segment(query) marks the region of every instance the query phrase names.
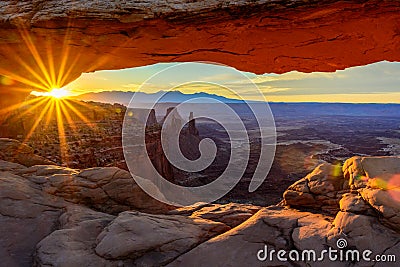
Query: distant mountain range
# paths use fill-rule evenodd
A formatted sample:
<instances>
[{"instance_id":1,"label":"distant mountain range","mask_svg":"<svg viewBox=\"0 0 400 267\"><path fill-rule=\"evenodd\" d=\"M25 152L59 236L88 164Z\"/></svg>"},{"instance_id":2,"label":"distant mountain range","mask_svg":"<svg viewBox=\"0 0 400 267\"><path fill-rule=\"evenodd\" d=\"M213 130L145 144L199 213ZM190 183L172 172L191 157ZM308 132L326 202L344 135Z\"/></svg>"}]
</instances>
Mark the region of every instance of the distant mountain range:
<instances>
[{"instance_id":1,"label":"distant mountain range","mask_svg":"<svg viewBox=\"0 0 400 267\"><path fill-rule=\"evenodd\" d=\"M82 94L74 97L73 98L78 100L100 102L105 103L117 103L125 105L128 105L134 94L137 101L145 103L152 103L153 98L162 98L157 102L162 103L179 103L193 99L202 97L215 99L224 103L245 103L241 100L232 99L220 96L214 94L210 94L202 92L191 94L185 94L179 91L167 91L169 92L161 91L154 93L149 94L142 92L133 92L111 91L105 91L101 92L95 92ZM204 103L208 101L206 101L199 99L192 102L199 103Z\"/></svg>"},{"instance_id":2,"label":"distant mountain range","mask_svg":"<svg viewBox=\"0 0 400 267\"><path fill-rule=\"evenodd\" d=\"M279 103L269 103L274 116L289 116L293 117L300 116L376 116L400 117L400 104L364 104L342 103ZM180 103L191 99L203 97L217 100L228 104L238 112L243 114L250 112L246 105L242 105L244 101L211 94L203 92L191 94L185 94L179 91L168 91L170 92L161 91L151 94L140 92L104 91L103 92L82 94L74 97L74 99L86 101L90 101L106 103L119 103L127 106L135 93L138 101L144 103L150 103L156 97L162 97L158 102L157 107L161 109L161 113L165 115L165 111L170 105L167 103ZM206 103L208 102L200 99L193 102L195 103ZM262 104L263 102L252 101L252 103L258 103Z\"/></svg>"}]
</instances>

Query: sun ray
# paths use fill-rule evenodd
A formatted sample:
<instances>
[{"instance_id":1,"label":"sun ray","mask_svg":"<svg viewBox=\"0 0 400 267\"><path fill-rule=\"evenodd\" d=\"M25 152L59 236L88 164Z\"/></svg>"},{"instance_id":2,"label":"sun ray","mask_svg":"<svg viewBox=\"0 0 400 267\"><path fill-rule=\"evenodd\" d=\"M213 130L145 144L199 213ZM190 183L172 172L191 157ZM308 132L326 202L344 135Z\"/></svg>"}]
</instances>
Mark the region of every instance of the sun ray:
<instances>
[{"instance_id":1,"label":"sun ray","mask_svg":"<svg viewBox=\"0 0 400 267\"><path fill-rule=\"evenodd\" d=\"M81 108L90 109L91 107L84 103L80 103L77 108L78 101L71 101L65 98L70 94L68 90L64 88L65 83L71 80L75 74L74 70L80 59L82 54L82 50L71 47L71 26L64 30L65 35L61 49L55 50L52 39L46 38L45 43L44 52L36 46L36 41L33 36L29 34L28 29L22 26L18 29L22 40L22 43L26 48L22 54L17 55L13 55L15 61L19 64L21 69L25 71L25 76L10 72L9 70L0 68L0 74L18 83L12 89L33 93L30 99L26 99L22 104L16 104L0 110L0 114L12 114L12 119L16 122L28 120L34 118L26 132L23 138L23 143L28 143L37 132L44 129L49 129L53 131L53 125L58 133L59 145L59 154L56 161L60 160L62 164L69 165L69 148L68 141L70 141L68 133L78 136L78 125L76 119L80 122L84 123L93 130L97 131L96 125L92 122L83 114ZM7 46L11 56L12 46ZM69 26L73 21L68 22Z\"/></svg>"},{"instance_id":2,"label":"sun ray","mask_svg":"<svg viewBox=\"0 0 400 267\"><path fill-rule=\"evenodd\" d=\"M62 77L59 83L57 84L64 84L67 79L69 78L72 71L75 67L80 57L80 54L77 54L72 62L71 62L70 66L65 73L64 73L59 77Z\"/></svg>"},{"instance_id":3,"label":"sun ray","mask_svg":"<svg viewBox=\"0 0 400 267\"><path fill-rule=\"evenodd\" d=\"M55 107L55 103L56 102L52 101L52 105L51 105L47 114L44 126L45 129L47 129L49 125L53 115Z\"/></svg>"},{"instance_id":4,"label":"sun ray","mask_svg":"<svg viewBox=\"0 0 400 267\"><path fill-rule=\"evenodd\" d=\"M31 137L34 133L39 124L44 116L48 111L49 107L52 103L51 104L52 100L48 101L46 105L41 111L39 115L32 126L30 130L26 136L23 142L21 143L27 143L27 142Z\"/></svg>"},{"instance_id":5,"label":"sun ray","mask_svg":"<svg viewBox=\"0 0 400 267\"><path fill-rule=\"evenodd\" d=\"M71 39L72 34L72 30L74 27L73 20L68 20L68 26L64 36L63 42L62 49L61 61L59 65L59 69L56 81L55 82L56 86L59 87L63 86L63 85L80 58L80 54L77 54L71 64L69 64L70 66L67 71L66 73L65 70L68 60L70 57L70 49L69 42L72 38Z\"/></svg>"},{"instance_id":6,"label":"sun ray","mask_svg":"<svg viewBox=\"0 0 400 267\"><path fill-rule=\"evenodd\" d=\"M1 109L0 110L0 115L3 115L13 111L25 105L29 105L34 104L39 101L41 101L41 99L39 98L33 98L35 99L30 99L22 103L15 104L5 108Z\"/></svg>"},{"instance_id":7,"label":"sun ray","mask_svg":"<svg viewBox=\"0 0 400 267\"><path fill-rule=\"evenodd\" d=\"M16 59L19 63L20 64L33 76L40 82L43 86L40 87L45 88L45 90L49 90L47 89L51 88L51 83L45 81L47 80L43 79L41 75L34 71L32 67L31 67L21 59L17 57L16 58Z\"/></svg>"},{"instance_id":8,"label":"sun ray","mask_svg":"<svg viewBox=\"0 0 400 267\"><path fill-rule=\"evenodd\" d=\"M50 77L52 86L56 86L55 85L58 87L57 83L56 85L56 81L55 67L53 55L53 47L52 42L48 39L47 38L46 43L47 58L48 64Z\"/></svg>"},{"instance_id":9,"label":"sun ray","mask_svg":"<svg viewBox=\"0 0 400 267\"><path fill-rule=\"evenodd\" d=\"M65 133L64 122L62 116L61 108L60 105L60 101L55 101L56 113L57 120L58 136L59 134L60 151L61 161L64 163L68 162L69 158L68 153L68 146Z\"/></svg>"},{"instance_id":10,"label":"sun ray","mask_svg":"<svg viewBox=\"0 0 400 267\"><path fill-rule=\"evenodd\" d=\"M7 46L4 47L9 53L13 55L14 60L20 64L28 73L34 77L37 81L30 80L15 74L5 69L1 69L1 72L22 83L31 86L45 90L48 90L50 84L47 84L45 80L38 72L34 70L34 66L30 66L27 62L27 58L29 58L29 55L25 55L25 59L22 58L21 55L15 54L13 51L13 47Z\"/></svg>"},{"instance_id":11,"label":"sun ray","mask_svg":"<svg viewBox=\"0 0 400 267\"><path fill-rule=\"evenodd\" d=\"M42 84L38 83L37 83L26 78L24 78L5 69L1 68L0 67L0 72L4 75L9 77L14 80L26 85L39 89L46 91L48 90L48 87Z\"/></svg>"},{"instance_id":12,"label":"sun ray","mask_svg":"<svg viewBox=\"0 0 400 267\"><path fill-rule=\"evenodd\" d=\"M23 112L17 115L16 118L17 119L21 118L28 114L28 113L32 112L37 109L41 106L46 103L47 100L44 98L40 100L38 100L40 101L34 104L26 110Z\"/></svg>"},{"instance_id":13,"label":"sun ray","mask_svg":"<svg viewBox=\"0 0 400 267\"><path fill-rule=\"evenodd\" d=\"M34 44L33 40L32 40L30 35L26 29L27 28L20 28L21 36L27 47L31 53L35 61L35 62L44 76L44 77L47 82L48 87L51 88L52 84L50 76L44 63L41 56L40 55Z\"/></svg>"},{"instance_id":14,"label":"sun ray","mask_svg":"<svg viewBox=\"0 0 400 267\"><path fill-rule=\"evenodd\" d=\"M9 71L9 70L0 68L0 74L28 87L22 90L29 91L37 89L40 91L49 92L55 88L60 88L64 86L66 82L70 80L73 72L81 57L81 53L74 48L74 54L70 53L72 48L70 44L74 20L68 20L68 28L65 28L62 46L60 50L55 51L53 45L53 40L46 37L44 55L36 46L36 40L30 34L26 27L25 28L22 22L18 28L19 34L23 42L20 44L26 46L25 53L21 54L13 54L13 47L7 44L5 48L13 55L14 59L28 75L28 78ZM58 56L54 57L56 52ZM14 86L12 90L16 90Z\"/></svg>"},{"instance_id":15,"label":"sun ray","mask_svg":"<svg viewBox=\"0 0 400 267\"><path fill-rule=\"evenodd\" d=\"M66 102L62 100L60 101L59 101L61 112L62 110L63 115L66 119L68 123L68 124L71 128L75 135L78 135L77 127L75 123L72 119L68 111L68 110L64 104Z\"/></svg>"},{"instance_id":16,"label":"sun ray","mask_svg":"<svg viewBox=\"0 0 400 267\"><path fill-rule=\"evenodd\" d=\"M87 119L80 111L75 108L72 104L68 103L68 99L67 101L64 101L65 105L73 112L83 121L92 129L95 130L96 128L95 124L94 124Z\"/></svg>"},{"instance_id":17,"label":"sun ray","mask_svg":"<svg viewBox=\"0 0 400 267\"><path fill-rule=\"evenodd\" d=\"M59 67L59 72L57 77L56 84L58 87L61 83L62 85L62 81L64 78L64 73L67 62L69 55L69 49L67 46L66 50L64 50L61 60ZM64 47L62 48L64 49Z\"/></svg>"}]
</instances>

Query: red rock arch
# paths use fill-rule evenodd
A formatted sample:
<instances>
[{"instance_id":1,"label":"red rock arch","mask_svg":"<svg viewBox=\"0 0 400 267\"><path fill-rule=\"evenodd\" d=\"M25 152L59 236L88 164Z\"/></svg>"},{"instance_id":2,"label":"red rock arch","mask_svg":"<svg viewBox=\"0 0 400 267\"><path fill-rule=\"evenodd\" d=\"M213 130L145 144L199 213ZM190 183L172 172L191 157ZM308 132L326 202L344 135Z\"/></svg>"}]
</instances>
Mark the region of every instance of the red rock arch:
<instances>
[{"instance_id":1,"label":"red rock arch","mask_svg":"<svg viewBox=\"0 0 400 267\"><path fill-rule=\"evenodd\" d=\"M81 73L104 69L118 69L162 62L209 60L226 64L241 70L262 73L270 72L281 73L296 70L305 72L337 70L384 60L400 61L400 1L263 1L242 1L222 4L218 1L183 1L179 4L167 4L160 1L147 1L121 4L111 1L100 1L60 2L43 0L39 6L35 1L0 1L0 75L7 75L21 82L0 83L0 104L3 108L19 101L36 86L49 87L49 80L62 86L76 79Z\"/></svg>"}]
</instances>

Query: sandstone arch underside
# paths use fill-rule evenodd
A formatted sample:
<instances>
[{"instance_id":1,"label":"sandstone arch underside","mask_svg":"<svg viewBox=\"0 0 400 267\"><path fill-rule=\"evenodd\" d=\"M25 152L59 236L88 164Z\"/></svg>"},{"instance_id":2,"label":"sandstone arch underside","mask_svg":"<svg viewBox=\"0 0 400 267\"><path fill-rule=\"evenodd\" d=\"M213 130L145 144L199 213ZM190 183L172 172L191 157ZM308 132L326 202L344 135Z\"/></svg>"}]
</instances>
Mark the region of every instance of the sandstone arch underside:
<instances>
[{"instance_id":1,"label":"sandstone arch underside","mask_svg":"<svg viewBox=\"0 0 400 267\"><path fill-rule=\"evenodd\" d=\"M54 86L63 86L77 78L84 72L106 69L118 69L164 62L193 61L212 61L226 64L241 70L257 73L282 73L294 70L305 72L322 71L327 72L384 60L400 62L400 1L334 1L330 0L316 1L297 0L287 1L272 0L258 1L200 1L178 0L173 2L144 0L138 1L0 1L0 74L3 81L0 85L0 104L2 108L22 100L29 91L44 89Z\"/></svg>"}]
</instances>

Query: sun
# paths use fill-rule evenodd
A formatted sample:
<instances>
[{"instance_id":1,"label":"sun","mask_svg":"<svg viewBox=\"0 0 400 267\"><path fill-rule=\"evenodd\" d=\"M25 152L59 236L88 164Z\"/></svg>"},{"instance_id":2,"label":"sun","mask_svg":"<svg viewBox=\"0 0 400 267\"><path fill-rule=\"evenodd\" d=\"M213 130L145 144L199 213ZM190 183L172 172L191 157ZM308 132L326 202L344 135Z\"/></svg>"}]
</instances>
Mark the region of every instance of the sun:
<instances>
[{"instance_id":1,"label":"sun","mask_svg":"<svg viewBox=\"0 0 400 267\"><path fill-rule=\"evenodd\" d=\"M61 88L54 88L48 92L48 96L59 99L69 96L69 91L65 89Z\"/></svg>"},{"instance_id":2,"label":"sun","mask_svg":"<svg viewBox=\"0 0 400 267\"><path fill-rule=\"evenodd\" d=\"M52 88L51 90L44 92L32 91L31 94L32 95L39 97L50 97L54 99L55 100L66 98L71 95L71 92L68 90L64 88Z\"/></svg>"},{"instance_id":3,"label":"sun","mask_svg":"<svg viewBox=\"0 0 400 267\"><path fill-rule=\"evenodd\" d=\"M40 54L31 37L31 36L25 28L19 28L23 42L26 46L27 55L30 60L25 61L23 57L15 55L16 60L33 78L32 80L15 74L5 69L0 68L0 72L5 76L10 78L2 81L4 85L12 85L13 80L25 85L23 90L29 91L34 97L26 99L23 105L25 110L15 116L22 118L26 115L38 110L38 115L33 122L22 143L27 143L32 137L35 132L42 127L47 128L54 117L57 125L56 130L59 136L60 154L62 162L68 162L70 158L68 154L68 144L67 139L66 126L72 129L73 134L78 135L78 127L74 119L77 117L94 130L97 126L82 114L77 106L84 106L88 104L73 100L74 90L62 87L69 81L71 81L71 75L82 54L78 53L71 55L69 42L70 38L69 30L64 38L64 43L61 47L61 57L56 60L53 55L51 48L55 47L50 38L46 44L47 49L45 54ZM22 106L19 103L6 108L0 108L0 115L7 114Z\"/></svg>"}]
</instances>

